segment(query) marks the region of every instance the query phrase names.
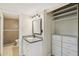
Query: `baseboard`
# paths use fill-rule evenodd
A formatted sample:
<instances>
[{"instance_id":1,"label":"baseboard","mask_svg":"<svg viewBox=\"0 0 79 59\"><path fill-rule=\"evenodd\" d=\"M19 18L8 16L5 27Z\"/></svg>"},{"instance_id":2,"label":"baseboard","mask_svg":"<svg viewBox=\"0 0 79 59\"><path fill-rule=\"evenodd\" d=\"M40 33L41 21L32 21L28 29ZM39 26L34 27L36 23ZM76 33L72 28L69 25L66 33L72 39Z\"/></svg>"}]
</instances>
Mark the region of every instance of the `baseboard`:
<instances>
[{"instance_id":1,"label":"baseboard","mask_svg":"<svg viewBox=\"0 0 79 59\"><path fill-rule=\"evenodd\" d=\"M51 56L51 53L47 55L47 56Z\"/></svg>"}]
</instances>

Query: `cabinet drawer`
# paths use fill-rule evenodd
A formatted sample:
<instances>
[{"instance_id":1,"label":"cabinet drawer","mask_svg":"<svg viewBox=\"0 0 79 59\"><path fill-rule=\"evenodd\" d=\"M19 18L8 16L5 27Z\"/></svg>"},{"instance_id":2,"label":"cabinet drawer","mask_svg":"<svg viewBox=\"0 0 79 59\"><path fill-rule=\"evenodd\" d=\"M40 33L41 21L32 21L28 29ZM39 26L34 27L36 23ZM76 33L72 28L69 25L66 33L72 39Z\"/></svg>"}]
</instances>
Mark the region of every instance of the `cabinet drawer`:
<instances>
[{"instance_id":1,"label":"cabinet drawer","mask_svg":"<svg viewBox=\"0 0 79 59\"><path fill-rule=\"evenodd\" d=\"M67 49L77 51L78 47L77 49L78 45L71 44L65 43L63 43L62 46L64 48L69 48Z\"/></svg>"},{"instance_id":2,"label":"cabinet drawer","mask_svg":"<svg viewBox=\"0 0 79 59\"><path fill-rule=\"evenodd\" d=\"M61 41L62 37L59 35L53 35L52 37L52 41L53 40Z\"/></svg>"},{"instance_id":3,"label":"cabinet drawer","mask_svg":"<svg viewBox=\"0 0 79 59\"><path fill-rule=\"evenodd\" d=\"M31 44L23 40L23 54L26 56L41 56L42 54L42 41L35 43L33 43Z\"/></svg>"},{"instance_id":4,"label":"cabinet drawer","mask_svg":"<svg viewBox=\"0 0 79 59\"><path fill-rule=\"evenodd\" d=\"M61 41L53 39L52 42L61 42Z\"/></svg>"},{"instance_id":5,"label":"cabinet drawer","mask_svg":"<svg viewBox=\"0 0 79 59\"><path fill-rule=\"evenodd\" d=\"M62 56L68 56L68 54L63 53Z\"/></svg>"},{"instance_id":6,"label":"cabinet drawer","mask_svg":"<svg viewBox=\"0 0 79 59\"><path fill-rule=\"evenodd\" d=\"M52 44L53 45L61 46L61 42L53 41Z\"/></svg>"},{"instance_id":7,"label":"cabinet drawer","mask_svg":"<svg viewBox=\"0 0 79 59\"><path fill-rule=\"evenodd\" d=\"M61 47L59 46L53 46L52 49L52 51L61 51Z\"/></svg>"},{"instance_id":8,"label":"cabinet drawer","mask_svg":"<svg viewBox=\"0 0 79 59\"><path fill-rule=\"evenodd\" d=\"M67 43L76 44L77 44L78 40L77 38L64 36L62 38L64 39L62 41Z\"/></svg>"},{"instance_id":9,"label":"cabinet drawer","mask_svg":"<svg viewBox=\"0 0 79 59\"><path fill-rule=\"evenodd\" d=\"M55 56L61 56L61 51L56 51L55 53L55 50L52 54Z\"/></svg>"},{"instance_id":10,"label":"cabinet drawer","mask_svg":"<svg viewBox=\"0 0 79 59\"><path fill-rule=\"evenodd\" d=\"M72 55L74 54L70 55L72 54L63 53L62 56L78 56L76 55Z\"/></svg>"},{"instance_id":11,"label":"cabinet drawer","mask_svg":"<svg viewBox=\"0 0 79 59\"><path fill-rule=\"evenodd\" d=\"M52 48L52 54L56 56L61 56L61 47L57 46L56 46Z\"/></svg>"},{"instance_id":12,"label":"cabinet drawer","mask_svg":"<svg viewBox=\"0 0 79 59\"><path fill-rule=\"evenodd\" d=\"M70 50L66 48L63 48L62 51L62 55L74 56L77 56L77 51Z\"/></svg>"}]
</instances>

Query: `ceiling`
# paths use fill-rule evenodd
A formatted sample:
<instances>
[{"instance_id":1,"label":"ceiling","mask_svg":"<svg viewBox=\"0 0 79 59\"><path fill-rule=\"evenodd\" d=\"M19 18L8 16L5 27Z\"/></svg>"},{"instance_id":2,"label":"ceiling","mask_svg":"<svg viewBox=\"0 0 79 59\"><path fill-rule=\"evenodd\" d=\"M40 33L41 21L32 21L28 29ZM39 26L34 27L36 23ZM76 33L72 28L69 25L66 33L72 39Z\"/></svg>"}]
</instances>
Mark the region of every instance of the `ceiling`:
<instances>
[{"instance_id":1,"label":"ceiling","mask_svg":"<svg viewBox=\"0 0 79 59\"><path fill-rule=\"evenodd\" d=\"M43 9L51 10L49 9L54 9L60 5L63 5L67 3L0 3L0 7L1 9L5 9L9 11L18 12L20 12L31 16L32 15L37 14L35 13L45 10Z\"/></svg>"}]
</instances>

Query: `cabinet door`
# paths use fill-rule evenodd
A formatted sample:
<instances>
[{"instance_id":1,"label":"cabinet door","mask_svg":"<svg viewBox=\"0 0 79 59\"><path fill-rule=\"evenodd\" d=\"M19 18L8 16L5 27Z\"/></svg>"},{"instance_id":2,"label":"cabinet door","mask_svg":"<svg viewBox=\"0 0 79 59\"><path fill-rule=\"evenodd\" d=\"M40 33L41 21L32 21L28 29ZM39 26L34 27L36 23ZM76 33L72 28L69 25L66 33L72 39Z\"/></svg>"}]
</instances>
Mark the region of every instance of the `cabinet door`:
<instances>
[{"instance_id":1,"label":"cabinet door","mask_svg":"<svg viewBox=\"0 0 79 59\"><path fill-rule=\"evenodd\" d=\"M61 39L62 39L60 35L53 35L52 38L52 55L59 56L61 56Z\"/></svg>"},{"instance_id":2,"label":"cabinet door","mask_svg":"<svg viewBox=\"0 0 79 59\"><path fill-rule=\"evenodd\" d=\"M61 46L58 46L54 45L52 49L52 51L53 55L57 56L61 56Z\"/></svg>"},{"instance_id":3,"label":"cabinet door","mask_svg":"<svg viewBox=\"0 0 79 59\"><path fill-rule=\"evenodd\" d=\"M64 36L61 38L63 38L63 42L66 43L77 45L78 45L77 41L78 43L78 38L74 37Z\"/></svg>"},{"instance_id":4,"label":"cabinet door","mask_svg":"<svg viewBox=\"0 0 79 59\"><path fill-rule=\"evenodd\" d=\"M42 41L37 42L33 43L29 43L24 40L23 41L23 55L28 56L42 56Z\"/></svg>"},{"instance_id":5,"label":"cabinet door","mask_svg":"<svg viewBox=\"0 0 79 59\"><path fill-rule=\"evenodd\" d=\"M73 37L63 36L62 39L63 37L62 46L62 55L65 56L65 55L70 56L77 56L78 54L78 42L77 44L78 40L77 42L78 39Z\"/></svg>"},{"instance_id":6,"label":"cabinet door","mask_svg":"<svg viewBox=\"0 0 79 59\"><path fill-rule=\"evenodd\" d=\"M66 56L64 55L69 56L77 56L77 51L70 49L66 48L62 48L62 56Z\"/></svg>"}]
</instances>

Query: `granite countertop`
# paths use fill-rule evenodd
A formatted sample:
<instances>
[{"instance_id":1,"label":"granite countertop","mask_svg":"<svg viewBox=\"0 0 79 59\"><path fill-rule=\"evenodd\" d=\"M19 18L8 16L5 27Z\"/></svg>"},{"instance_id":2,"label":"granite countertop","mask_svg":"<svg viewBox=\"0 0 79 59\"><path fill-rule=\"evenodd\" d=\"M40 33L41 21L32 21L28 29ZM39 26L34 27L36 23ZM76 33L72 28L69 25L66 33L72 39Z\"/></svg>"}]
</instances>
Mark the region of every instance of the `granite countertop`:
<instances>
[{"instance_id":1,"label":"granite countertop","mask_svg":"<svg viewBox=\"0 0 79 59\"><path fill-rule=\"evenodd\" d=\"M39 36L33 37L32 35L30 36L23 36L23 39L28 42L31 43L33 43L38 42L43 40L42 37L37 37Z\"/></svg>"}]
</instances>

